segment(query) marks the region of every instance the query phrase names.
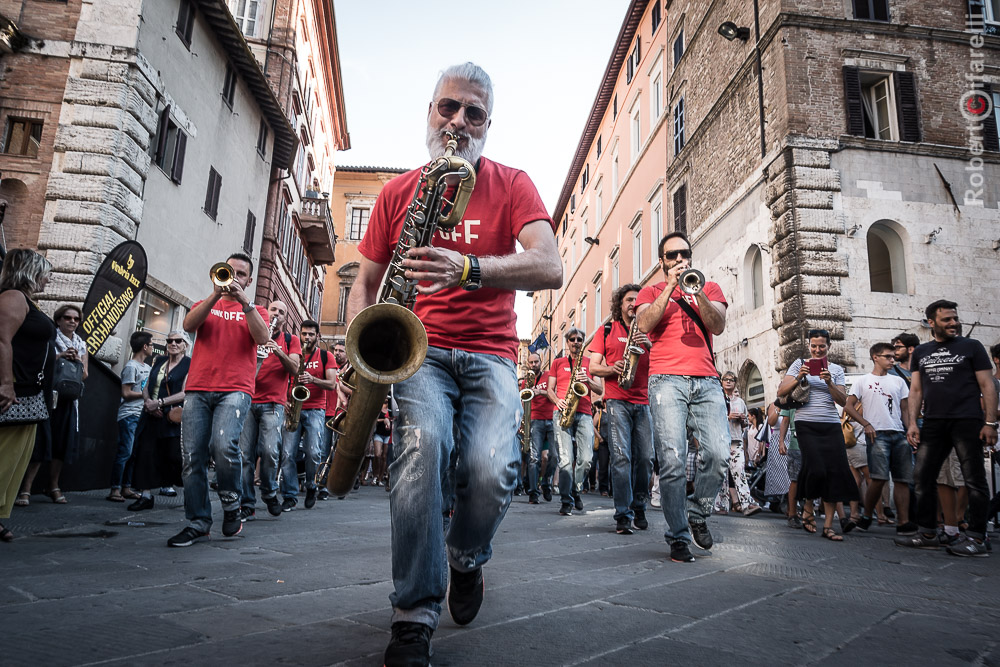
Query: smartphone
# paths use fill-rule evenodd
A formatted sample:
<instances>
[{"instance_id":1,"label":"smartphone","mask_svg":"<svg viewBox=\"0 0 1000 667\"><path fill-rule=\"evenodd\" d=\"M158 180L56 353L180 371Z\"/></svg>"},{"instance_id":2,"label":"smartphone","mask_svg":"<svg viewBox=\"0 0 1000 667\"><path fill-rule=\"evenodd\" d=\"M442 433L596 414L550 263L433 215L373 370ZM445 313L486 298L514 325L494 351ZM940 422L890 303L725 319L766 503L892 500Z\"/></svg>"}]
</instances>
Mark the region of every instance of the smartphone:
<instances>
[{"instance_id":1,"label":"smartphone","mask_svg":"<svg viewBox=\"0 0 1000 667\"><path fill-rule=\"evenodd\" d=\"M813 358L808 359L804 362L809 370L809 375L814 376L819 376L821 371L828 368L826 357L817 359Z\"/></svg>"}]
</instances>

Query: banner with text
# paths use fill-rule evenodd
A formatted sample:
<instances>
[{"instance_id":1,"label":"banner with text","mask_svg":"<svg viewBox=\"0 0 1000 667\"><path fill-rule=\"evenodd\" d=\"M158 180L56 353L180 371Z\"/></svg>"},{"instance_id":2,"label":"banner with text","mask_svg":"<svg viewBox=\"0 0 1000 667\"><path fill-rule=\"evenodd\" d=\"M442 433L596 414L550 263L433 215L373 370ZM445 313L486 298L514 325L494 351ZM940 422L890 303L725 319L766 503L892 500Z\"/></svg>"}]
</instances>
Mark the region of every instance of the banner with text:
<instances>
[{"instance_id":1,"label":"banner with text","mask_svg":"<svg viewBox=\"0 0 1000 667\"><path fill-rule=\"evenodd\" d=\"M91 355L96 354L132 303L144 287L147 275L147 258L143 247L136 241L125 241L114 248L108 255L98 270L84 302L81 329L83 338Z\"/></svg>"}]
</instances>

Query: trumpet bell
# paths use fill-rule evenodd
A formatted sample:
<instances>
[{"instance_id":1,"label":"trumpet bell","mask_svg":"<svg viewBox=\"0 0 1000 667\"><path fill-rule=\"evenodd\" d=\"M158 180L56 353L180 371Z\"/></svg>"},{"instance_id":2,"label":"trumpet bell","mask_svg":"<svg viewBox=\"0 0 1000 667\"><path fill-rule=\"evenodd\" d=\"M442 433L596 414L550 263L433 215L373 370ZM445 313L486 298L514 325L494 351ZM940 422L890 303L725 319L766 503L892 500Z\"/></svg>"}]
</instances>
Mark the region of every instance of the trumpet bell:
<instances>
[{"instance_id":1,"label":"trumpet bell","mask_svg":"<svg viewBox=\"0 0 1000 667\"><path fill-rule=\"evenodd\" d=\"M219 262L212 266L210 270L210 277L213 283L220 287L226 287L234 281L235 275L233 267L226 262Z\"/></svg>"},{"instance_id":2,"label":"trumpet bell","mask_svg":"<svg viewBox=\"0 0 1000 667\"><path fill-rule=\"evenodd\" d=\"M702 290L705 284L705 277L703 273L696 269L691 268L684 271L681 275L679 279L681 291L687 294L696 294Z\"/></svg>"}]
</instances>

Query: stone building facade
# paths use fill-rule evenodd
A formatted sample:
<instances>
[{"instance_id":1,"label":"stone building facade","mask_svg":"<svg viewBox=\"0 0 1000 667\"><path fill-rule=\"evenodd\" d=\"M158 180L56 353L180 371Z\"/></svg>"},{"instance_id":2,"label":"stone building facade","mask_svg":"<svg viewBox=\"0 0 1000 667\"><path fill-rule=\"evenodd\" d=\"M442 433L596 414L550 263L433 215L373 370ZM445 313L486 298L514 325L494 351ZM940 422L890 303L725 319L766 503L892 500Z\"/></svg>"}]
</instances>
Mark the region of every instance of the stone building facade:
<instances>
[{"instance_id":1,"label":"stone building facade","mask_svg":"<svg viewBox=\"0 0 1000 667\"><path fill-rule=\"evenodd\" d=\"M955 300L971 334L989 346L1000 339L1000 178L996 113L987 101L1000 99L1000 20L987 3L880 0L760 0L759 4L725 1L657 2L632 2L602 86L612 78L619 99L636 94L622 76L637 37L648 55L665 43L662 94L668 114L661 171L665 230L686 229L694 245L696 265L721 286L729 302L727 329L716 341L720 369L735 369L751 406L773 396L781 372L805 351L802 339L807 328L827 328L835 338L830 357L858 373L869 369L868 346L906 330L930 338L922 322L924 305L940 297ZM590 276L574 277L546 309L548 294L535 294L536 333L549 326L542 316L551 313L555 330L565 319L562 303L576 303L591 288ZM593 146L585 133L555 214L573 218L569 191L577 188ZM638 211L621 210L597 237L601 249L614 247ZM656 11L662 15L662 41L625 29L638 13L647 27ZM590 183L613 169L609 163L590 164ZM606 118L609 102L595 105L591 117ZM643 283L662 279L653 272Z\"/></svg>"}]
</instances>

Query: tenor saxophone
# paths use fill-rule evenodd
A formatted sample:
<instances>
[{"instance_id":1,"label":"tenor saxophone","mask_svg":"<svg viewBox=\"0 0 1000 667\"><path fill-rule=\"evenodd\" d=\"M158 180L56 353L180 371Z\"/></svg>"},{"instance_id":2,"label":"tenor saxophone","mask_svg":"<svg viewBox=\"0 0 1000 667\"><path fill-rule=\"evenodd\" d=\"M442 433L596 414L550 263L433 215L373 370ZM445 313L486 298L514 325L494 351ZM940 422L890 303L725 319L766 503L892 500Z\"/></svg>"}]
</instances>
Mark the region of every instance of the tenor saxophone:
<instances>
[{"instance_id":1,"label":"tenor saxophone","mask_svg":"<svg viewBox=\"0 0 1000 667\"><path fill-rule=\"evenodd\" d=\"M416 299L418 281L407 279L402 264L409 249L430 246L437 229L451 229L461 221L470 200L476 180L473 164L453 154L457 151L457 136L449 132L445 153L422 167L412 201L407 210L400 236L389 265L378 301L360 312L349 325L344 346L351 367L341 376L341 383L351 391L350 402L332 427L337 436L337 447L321 470L326 474L325 486L335 496L344 496L350 491L364 460L364 454L390 386L411 377L423 363L428 346L426 331L412 310ZM458 177L458 185L449 199L447 177Z\"/></svg>"},{"instance_id":2,"label":"tenor saxophone","mask_svg":"<svg viewBox=\"0 0 1000 667\"><path fill-rule=\"evenodd\" d=\"M523 409L523 413L520 432L522 449L522 452L526 453L530 451L530 447L531 437L530 433L531 413L531 402L534 397L534 393L532 387L534 387L536 378L534 371L527 370L524 377L525 388L519 394Z\"/></svg>"},{"instance_id":3,"label":"tenor saxophone","mask_svg":"<svg viewBox=\"0 0 1000 667\"><path fill-rule=\"evenodd\" d=\"M639 358L645 352L643 348L635 343L635 337L638 331L638 317L633 317L625 347L624 359L625 365L618 377L618 383L620 388L626 390L630 389L634 381Z\"/></svg>"},{"instance_id":4,"label":"tenor saxophone","mask_svg":"<svg viewBox=\"0 0 1000 667\"><path fill-rule=\"evenodd\" d=\"M312 354L314 347L303 347L299 365L295 377L295 381L291 389L285 411L285 415L284 426L287 431L296 431L299 426L301 416L302 404L311 397L311 391L304 385L298 382L298 378L304 371L307 360Z\"/></svg>"},{"instance_id":5,"label":"tenor saxophone","mask_svg":"<svg viewBox=\"0 0 1000 667\"><path fill-rule=\"evenodd\" d=\"M580 399L588 395L589 389L585 383L575 380L576 374L582 365L583 349L582 344L580 350L574 358L571 366L569 386L564 397L565 403L564 409L562 410L559 424L561 428L569 428L572 424L573 418L576 412Z\"/></svg>"}]
</instances>

